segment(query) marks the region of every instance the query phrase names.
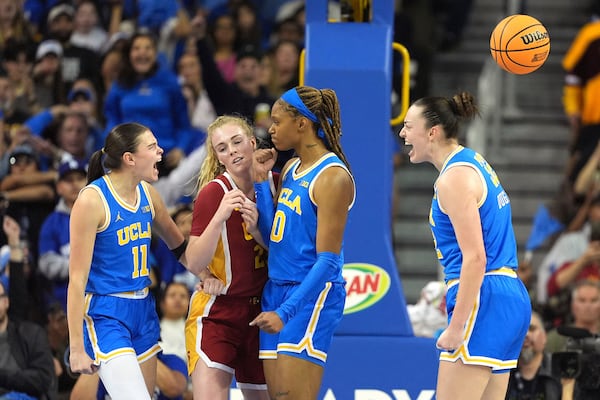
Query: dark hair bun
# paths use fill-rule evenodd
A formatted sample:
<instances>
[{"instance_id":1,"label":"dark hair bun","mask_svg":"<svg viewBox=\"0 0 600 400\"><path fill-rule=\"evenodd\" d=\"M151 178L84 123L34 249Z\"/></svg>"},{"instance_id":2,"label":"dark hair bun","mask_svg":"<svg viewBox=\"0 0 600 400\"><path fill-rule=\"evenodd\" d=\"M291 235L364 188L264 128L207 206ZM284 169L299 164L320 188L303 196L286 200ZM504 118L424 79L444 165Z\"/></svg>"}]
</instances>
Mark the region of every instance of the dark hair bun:
<instances>
[{"instance_id":1,"label":"dark hair bun","mask_svg":"<svg viewBox=\"0 0 600 400\"><path fill-rule=\"evenodd\" d=\"M467 92L461 92L461 93L454 95L452 99L456 108L456 113L460 116L464 118L469 119L479 114L479 111L476 104L474 97L471 93Z\"/></svg>"}]
</instances>

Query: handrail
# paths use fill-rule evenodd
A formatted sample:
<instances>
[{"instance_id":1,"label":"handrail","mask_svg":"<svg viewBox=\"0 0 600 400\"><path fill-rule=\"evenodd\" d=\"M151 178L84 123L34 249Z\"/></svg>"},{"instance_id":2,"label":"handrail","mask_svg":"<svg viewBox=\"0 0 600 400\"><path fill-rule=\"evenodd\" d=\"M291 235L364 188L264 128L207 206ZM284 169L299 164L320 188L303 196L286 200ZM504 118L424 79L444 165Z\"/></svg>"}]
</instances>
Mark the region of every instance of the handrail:
<instances>
[{"instance_id":1,"label":"handrail","mask_svg":"<svg viewBox=\"0 0 600 400\"><path fill-rule=\"evenodd\" d=\"M304 76L305 76L304 72L305 66L305 56L306 50L307 49L303 48L300 53L299 62L299 86L304 86Z\"/></svg>"},{"instance_id":2,"label":"handrail","mask_svg":"<svg viewBox=\"0 0 600 400\"><path fill-rule=\"evenodd\" d=\"M410 57L408 51L406 47L397 42L393 42L392 45L393 50L400 52L403 58L402 79L401 107L401 113L390 121L391 125L397 125L402 123L408 109L409 103L410 72Z\"/></svg>"}]
</instances>

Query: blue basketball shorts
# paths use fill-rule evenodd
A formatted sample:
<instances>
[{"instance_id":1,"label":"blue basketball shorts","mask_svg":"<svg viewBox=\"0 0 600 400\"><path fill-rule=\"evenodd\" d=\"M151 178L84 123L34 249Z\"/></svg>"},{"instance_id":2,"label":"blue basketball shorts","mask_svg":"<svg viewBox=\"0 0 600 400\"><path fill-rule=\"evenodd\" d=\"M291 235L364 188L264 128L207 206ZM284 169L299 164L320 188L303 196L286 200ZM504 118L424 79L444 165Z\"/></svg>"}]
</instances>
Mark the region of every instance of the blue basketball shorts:
<instances>
[{"instance_id":1,"label":"blue basketball shorts","mask_svg":"<svg viewBox=\"0 0 600 400\"><path fill-rule=\"evenodd\" d=\"M494 373L504 373L515 367L527 332L530 324L531 314L531 305L529 296L524 285L514 272L510 276L503 274L496 274L492 272L485 275L477 299L465 326L465 341L461 347L451 352L443 350L440 355L440 360L453 362L459 359L465 364L481 365L492 368ZM447 302L448 320L450 321L456 302L456 297L459 284L449 285L447 296Z\"/></svg>"},{"instance_id":2,"label":"blue basketball shorts","mask_svg":"<svg viewBox=\"0 0 600 400\"><path fill-rule=\"evenodd\" d=\"M308 301L295 316L290 319L278 334L269 334L260 330L260 347L259 358L264 359L276 359L278 354L284 354L303 359L324 366L334 333L343 315L346 293L344 284L327 282L315 300ZM269 280L263 290L262 305L263 311L273 311L296 291L299 284L279 283Z\"/></svg>"},{"instance_id":3,"label":"blue basketball shorts","mask_svg":"<svg viewBox=\"0 0 600 400\"><path fill-rule=\"evenodd\" d=\"M86 352L94 361L98 365L115 357L128 353L136 355L140 363L144 362L159 352L160 348L158 342L160 335L160 328L159 321L156 311L154 298L146 292L146 296L142 298L127 298L108 295L97 295L88 293L85 297L84 320L84 341Z\"/></svg>"}]
</instances>

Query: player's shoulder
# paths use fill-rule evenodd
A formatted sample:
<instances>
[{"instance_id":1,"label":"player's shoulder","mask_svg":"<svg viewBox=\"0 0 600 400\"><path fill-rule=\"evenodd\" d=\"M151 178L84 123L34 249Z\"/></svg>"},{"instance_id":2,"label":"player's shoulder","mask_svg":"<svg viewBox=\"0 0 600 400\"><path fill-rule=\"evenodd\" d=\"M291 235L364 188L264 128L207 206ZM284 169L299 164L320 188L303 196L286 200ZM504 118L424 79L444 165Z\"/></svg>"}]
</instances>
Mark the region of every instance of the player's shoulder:
<instances>
[{"instance_id":1,"label":"player's shoulder","mask_svg":"<svg viewBox=\"0 0 600 400\"><path fill-rule=\"evenodd\" d=\"M447 192L464 191L478 189L481 185L481 176L474 164L465 162L466 163L459 163L451 166L451 168L447 168L437 179L435 185L439 193L440 192Z\"/></svg>"},{"instance_id":2,"label":"player's shoulder","mask_svg":"<svg viewBox=\"0 0 600 400\"><path fill-rule=\"evenodd\" d=\"M231 189L231 185L223 175L219 175L214 179L210 181L205 185L201 188L198 194L197 199L215 198L219 198L223 197L225 193Z\"/></svg>"},{"instance_id":3,"label":"player's shoulder","mask_svg":"<svg viewBox=\"0 0 600 400\"><path fill-rule=\"evenodd\" d=\"M79 193L76 203L80 203L78 204L88 206L100 205L103 201L104 196L103 194L104 188L94 184L91 184L84 187Z\"/></svg>"},{"instance_id":4,"label":"player's shoulder","mask_svg":"<svg viewBox=\"0 0 600 400\"><path fill-rule=\"evenodd\" d=\"M219 191L223 193L229 191L233 189L235 184L232 177L227 173L219 175L207 184L207 187L211 190L215 191Z\"/></svg>"},{"instance_id":5,"label":"player's shoulder","mask_svg":"<svg viewBox=\"0 0 600 400\"><path fill-rule=\"evenodd\" d=\"M350 172L344 164L340 163L331 163L326 166L319 174L318 180L325 180L330 181L330 183L340 184L351 183L353 180Z\"/></svg>"}]
</instances>

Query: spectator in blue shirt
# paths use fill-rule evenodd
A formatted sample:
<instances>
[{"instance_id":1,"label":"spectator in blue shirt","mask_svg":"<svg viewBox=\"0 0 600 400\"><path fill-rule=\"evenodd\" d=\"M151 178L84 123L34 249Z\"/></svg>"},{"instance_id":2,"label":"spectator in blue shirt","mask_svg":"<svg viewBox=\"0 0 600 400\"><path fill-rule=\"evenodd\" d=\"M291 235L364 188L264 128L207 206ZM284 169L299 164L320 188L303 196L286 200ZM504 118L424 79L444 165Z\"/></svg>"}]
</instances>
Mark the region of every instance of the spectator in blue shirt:
<instances>
[{"instance_id":1,"label":"spectator in blue shirt","mask_svg":"<svg viewBox=\"0 0 600 400\"><path fill-rule=\"evenodd\" d=\"M161 66L157 57L157 44L154 36L149 32L140 31L133 35L123 51L123 66L116 81L111 87L105 99L104 110L106 121L105 135L116 125L130 121L135 121L146 126L154 133L165 152L159 169L163 175L168 173L179 164L181 160L204 141L205 137L203 132L192 127L187 110L187 105L174 72Z\"/></svg>"}]
</instances>

